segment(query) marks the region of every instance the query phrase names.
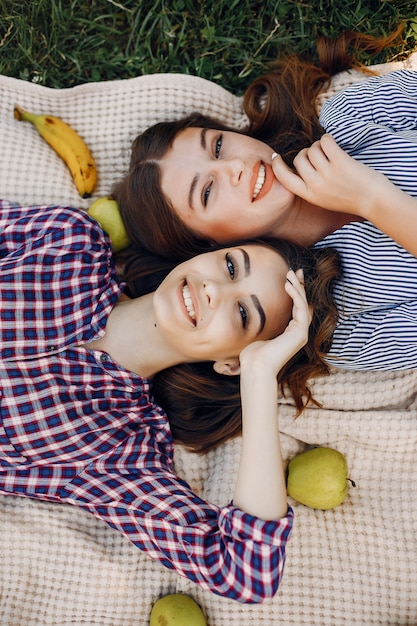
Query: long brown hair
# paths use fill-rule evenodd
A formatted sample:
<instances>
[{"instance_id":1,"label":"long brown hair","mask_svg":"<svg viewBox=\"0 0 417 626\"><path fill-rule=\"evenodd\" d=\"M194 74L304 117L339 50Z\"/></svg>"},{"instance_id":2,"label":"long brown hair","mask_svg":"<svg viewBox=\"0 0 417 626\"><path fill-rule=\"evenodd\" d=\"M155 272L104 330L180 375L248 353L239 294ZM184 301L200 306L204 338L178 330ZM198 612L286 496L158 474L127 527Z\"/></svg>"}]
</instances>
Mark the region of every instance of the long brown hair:
<instances>
[{"instance_id":1,"label":"long brown hair","mask_svg":"<svg viewBox=\"0 0 417 626\"><path fill-rule=\"evenodd\" d=\"M291 56L278 61L266 75L253 81L244 95L243 104L250 121L246 134L263 141L280 154L290 163L299 150L313 143L323 132L319 123L316 105L317 97L335 73L359 65L357 59L358 52L376 53L388 46L399 36L403 29L401 25L396 31L387 37L379 39L366 35L350 32L345 33L335 40L322 37L318 42L319 65ZM148 129L136 138L133 144L129 170L124 179L114 186L113 195L118 202L123 220L134 246L143 247L155 254L178 260L184 260L204 250L208 242L195 234L179 219L170 201L162 194L159 161L167 152L180 132L189 127L209 128L239 132L209 117L196 114L175 122L160 123Z\"/></svg>"},{"instance_id":2,"label":"long brown hair","mask_svg":"<svg viewBox=\"0 0 417 626\"><path fill-rule=\"evenodd\" d=\"M332 76L342 71L352 68L365 69L358 59L359 52L374 54L379 53L393 43L401 34L403 30L402 24L388 36L378 39L373 36L347 31L334 40L322 36L317 43L319 65L306 61L295 55L278 60L272 66L268 73L254 80L244 94L243 107L250 120L250 126L248 134L267 143L286 160L289 165L300 150L309 146L324 133L319 121L316 103L319 93L326 89Z\"/></svg>"},{"instance_id":3,"label":"long brown hair","mask_svg":"<svg viewBox=\"0 0 417 626\"><path fill-rule=\"evenodd\" d=\"M167 413L174 438L196 452L204 452L241 433L240 381L238 376L229 377L215 373L211 361L203 363L178 365L159 372L154 378L153 389L155 400ZM341 278L340 260L337 251L330 249L311 250L287 241L273 238L239 242L246 245L259 244L272 248L294 269L303 268L306 294L313 311L313 317L306 346L285 365L279 373L278 380L282 393L291 393L298 415L310 401L316 404L308 385L308 379L328 374L329 369L324 359L330 347L338 315L331 291L334 281ZM141 261L138 254L130 256L126 263L125 274L131 296L138 296L155 289L174 264L162 258L144 254ZM226 246L216 246L220 249Z\"/></svg>"}]
</instances>

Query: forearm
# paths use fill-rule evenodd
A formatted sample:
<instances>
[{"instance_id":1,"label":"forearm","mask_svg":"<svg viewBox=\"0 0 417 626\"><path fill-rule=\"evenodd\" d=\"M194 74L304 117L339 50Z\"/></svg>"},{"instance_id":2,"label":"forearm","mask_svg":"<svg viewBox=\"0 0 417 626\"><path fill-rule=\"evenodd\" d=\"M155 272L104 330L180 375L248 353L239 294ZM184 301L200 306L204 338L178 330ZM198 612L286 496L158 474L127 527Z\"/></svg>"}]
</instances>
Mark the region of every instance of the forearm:
<instances>
[{"instance_id":1,"label":"forearm","mask_svg":"<svg viewBox=\"0 0 417 626\"><path fill-rule=\"evenodd\" d=\"M260 367L252 367L242 371L241 380L242 410L243 419L242 428L242 448L240 464L234 497L234 504L246 512L262 519L278 519L286 515L288 510L285 477L280 443L279 424L277 412L277 383L275 374Z\"/></svg>"},{"instance_id":2,"label":"forearm","mask_svg":"<svg viewBox=\"0 0 417 626\"><path fill-rule=\"evenodd\" d=\"M271 341L257 341L248 346L240 353L242 414L242 450L234 498L234 504L249 514L265 520L277 520L285 516L288 510L285 475L281 450L277 403L277 375L285 364L307 343L311 314L304 288L303 269L289 269L284 289L293 300L292 317L284 332Z\"/></svg>"},{"instance_id":3,"label":"forearm","mask_svg":"<svg viewBox=\"0 0 417 626\"><path fill-rule=\"evenodd\" d=\"M374 201L367 206L363 212L363 217L374 224L377 228L386 234L411 253L412 255L417 257L417 199L407 194L391 183L385 185Z\"/></svg>"},{"instance_id":4,"label":"forearm","mask_svg":"<svg viewBox=\"0 0 417 626\"><path fill-rule=\"evenodd\" d=\"M132 474L115 471L104 474L100 471L95 471L92 463L88 470L75 478L76 485L68 484L65 489L66 501L86 509L121 533L135 545L165 566L206 589L239 602L258 603L274 595L282 578L287 541L293 524L293 514L291 509L286 517L275 522L261 520L247 514L231 504L221 508L207 502L192 492L186 484L169 471L155 471L155 464L148 470L140 471L135 469ZM110 492L121 496L112 500ZM151 460L158 465L158 454Z\"/></svg>"}]
</instances>

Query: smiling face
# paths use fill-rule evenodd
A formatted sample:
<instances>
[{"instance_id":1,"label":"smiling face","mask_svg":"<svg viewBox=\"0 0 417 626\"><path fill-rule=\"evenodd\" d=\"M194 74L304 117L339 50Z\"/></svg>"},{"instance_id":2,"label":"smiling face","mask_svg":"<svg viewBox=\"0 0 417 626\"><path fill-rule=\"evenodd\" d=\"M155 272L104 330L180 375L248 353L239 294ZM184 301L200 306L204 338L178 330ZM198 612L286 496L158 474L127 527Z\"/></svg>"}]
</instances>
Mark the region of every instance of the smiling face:
<instances>
[{"instance_id":1,"label":"smiling face","mask_svg":"<svg viewBox=\"0 0 417 626\"><path fill-rule=\"evenodd\" d=\"M210 252L193 258L176 267L161 284L154 294L153 303L157 324L167 343L179 353L183 361L213 361L229 359L238 357L243 348L253 341L273 338L285 329L291 315L292 301L284 289L288 264L277 252L263 245L245 245Z\"/></svg>"},{"instance_id":2,"label":"smiling face","mask_svg":"<svg viewBox=\"0 0 417 626\"><path fill-rule=\"evenodd\" d=\"M287 219L293 207L294 195L276 180L271 165L272 149L266 144L253 138L237 133L198 128L186 128L176 137L171 148L160 161L162 191L169 200L178 216L195 234L220 243L225 243L238 239L273 235L276 228Z\"/></svg>"}]
</instances>

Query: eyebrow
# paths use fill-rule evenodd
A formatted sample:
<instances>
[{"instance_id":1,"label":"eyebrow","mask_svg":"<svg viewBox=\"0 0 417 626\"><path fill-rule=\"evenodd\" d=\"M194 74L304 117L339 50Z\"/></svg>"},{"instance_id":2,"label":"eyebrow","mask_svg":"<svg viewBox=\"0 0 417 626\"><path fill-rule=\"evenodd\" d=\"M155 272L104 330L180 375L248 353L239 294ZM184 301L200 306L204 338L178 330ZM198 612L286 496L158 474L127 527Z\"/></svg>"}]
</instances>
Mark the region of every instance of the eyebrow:
<instances>
[{"instance_id":1,"label":"eyebrow","mask_svg":"<svg viewBox=\"0 0 417 626\"><path fill-rule=\"evenodd\" d=\"M260 318L260 325L256 336L260 335L263 330L265 326L266 320L266 316L263 308L257 296L255 295L251 295L251 300L252 298L253 303L259 314Z\"/></svg>"},{"instance_id":2,"label":"eyebrow","mask_svg":"<svg viewBox=\"0 0 417 626\"><path fill-rule=\"evenodd\" d=\"M251 298L253 303L260 317L260 325L257 333L257 337L262 332L265 326L266 321L266 317L265 312L257 296L252 293ZM250 259L249 255L245 249L239 248L243 255L245 272L245 276L248 276L250 273Z\"/></svg>"},{"instance_id":3,"label":"eyebrow","mask_svg":"<svg viewBox=\"0 0 417 626\"><path fill-rule=\"evenodd\" d=\"M188 196L188 203L190 208L194 211L193 202L193 197L199 178L199 174L196 174L192 180ZM207 147L206 140L206 135L208 131L208 128L202 128L200 136L200 146L203 151L206 151Z\"/></svg>"},{"instance_id":4,"label":"eyebrow","mask_svg":"<svg viewBox=\"0 0 417 626\"><path fill-rule=\"evenodd\" d=\"M250 273L250 259L249 255L245 249L241 248L238 249L242 252L244 260L245 276L246 278Z\"/></svg>"}]
</instances>

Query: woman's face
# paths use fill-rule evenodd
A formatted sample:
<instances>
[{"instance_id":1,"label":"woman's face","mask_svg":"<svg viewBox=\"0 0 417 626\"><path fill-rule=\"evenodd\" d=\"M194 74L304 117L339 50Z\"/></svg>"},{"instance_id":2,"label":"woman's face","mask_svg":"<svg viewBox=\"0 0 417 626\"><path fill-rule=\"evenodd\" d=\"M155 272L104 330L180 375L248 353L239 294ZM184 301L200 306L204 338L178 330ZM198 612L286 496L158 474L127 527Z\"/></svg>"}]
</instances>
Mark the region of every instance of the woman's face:
<instances>
[{"instance_id":1,"label":"woman's face","mask_svg":"<svg viewBox=\"0 0 417 626\"><path fill-rule=\"evenodd\" d=\"M188 128L177 135L172 147L160 161L162 190L173 206L175 211L185 225L198 235L215 242L224 243L239 239L273 235L276 228L287 219L294 203L294 194L283 187L275 178L271 165L272 150L266 143L238 133L198 128Z\"/></svg>"},{"instance_id":2,"label":"woman's face","mask_svg":"<svg viewBox=\"0 0 417 626\"><path fill-rule=\"evenodd\" d=\"M292 302L284 287L289 266L278 253L267 247L253 244L213 251L193 258L176 267L161 284L154 294L153 303L157 326L168 344L181 355L183 361L214 361L236 358L244 347L253 341L273 338L284 330L291 316Z\"/></svg>"}]
</instances>

